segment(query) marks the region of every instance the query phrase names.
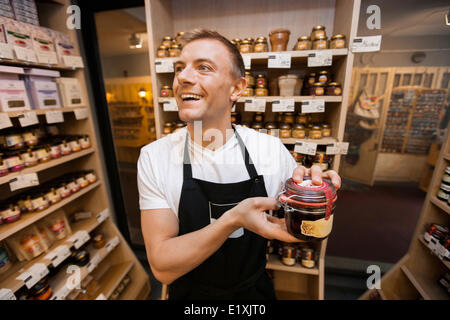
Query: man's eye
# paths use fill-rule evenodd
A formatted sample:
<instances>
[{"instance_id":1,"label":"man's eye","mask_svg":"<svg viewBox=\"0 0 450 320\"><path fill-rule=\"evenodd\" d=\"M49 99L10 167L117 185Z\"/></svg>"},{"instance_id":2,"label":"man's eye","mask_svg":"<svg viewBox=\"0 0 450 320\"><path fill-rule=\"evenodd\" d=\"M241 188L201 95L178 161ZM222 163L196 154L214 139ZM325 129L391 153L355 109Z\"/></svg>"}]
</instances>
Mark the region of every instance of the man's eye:
<instances>
[{"instance_id":1,"label":"man's eye","mask_svg":"<svg viewBox=\"0 0 450 320\"><path fill-rule=\"evenodd\" d=\"M174 72L177 73L181 72L183 69L183 67L181 66L177 66L174 68Z\"/></svg>"},{"instance_id":2,"label":"man's eye","mask_svg":"<svg viewBox=\"0 0 450 320\"><path fill-rule=\"evenodd\" d=\"M200 65L199 68L201 71L208 71L212 69L207 65Z\"/></svg>"}]
</instances>

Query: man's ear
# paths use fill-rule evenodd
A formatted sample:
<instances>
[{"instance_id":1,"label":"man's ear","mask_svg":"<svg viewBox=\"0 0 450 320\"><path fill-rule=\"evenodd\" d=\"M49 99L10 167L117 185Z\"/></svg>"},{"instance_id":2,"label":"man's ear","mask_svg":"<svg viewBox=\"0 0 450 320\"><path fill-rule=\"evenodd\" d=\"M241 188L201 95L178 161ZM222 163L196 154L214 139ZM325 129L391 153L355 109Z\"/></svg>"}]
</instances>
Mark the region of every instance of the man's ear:
<instances>
[{"instance_id":1,"label":"man's ear","mask_svg":"<svg viewBox=\"0 0 450 320\"><path fill-rule=\"evenodd\" d=\"M231 91L230 100L233 102L237 101L241 96L243 92L246 88L247 86L247 82L246 78L242 77L241 77L237 80L236 81L234 86L232 86Z\"/></svg>"}]
</instances>

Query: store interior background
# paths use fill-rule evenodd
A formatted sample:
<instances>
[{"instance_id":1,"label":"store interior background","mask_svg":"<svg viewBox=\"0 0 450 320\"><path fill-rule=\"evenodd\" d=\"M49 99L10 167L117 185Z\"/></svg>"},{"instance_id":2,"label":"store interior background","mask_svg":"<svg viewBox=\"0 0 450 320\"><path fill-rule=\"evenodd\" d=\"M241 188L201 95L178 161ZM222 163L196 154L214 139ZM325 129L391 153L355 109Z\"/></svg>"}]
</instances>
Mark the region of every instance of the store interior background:
<instances>
[{"instance_id":1,"label":"store interior background","mask_svg":"<svg viewBox=\"0 0 450 320\"><path fill-rule=\"evenodd\" d=\"M383 273L388 271L407 251L418 220L426 193L418 187L426 182L426 176L432 168L428 154L420 155L382 153L378 145L382 140L381 130L376 130L373 135L360 149L358 179L350 179L345 174L345 158L341 166L341 174L344 178L332 234L329 238L326 256L325 299L357 299L366 289L367 267L374 264L380 266ZM136 180L136 163L140 148L156 138L151 128L153 111L152 106L150 72L146 31L145 10L143 6L132 8L96 13L95 19L104 80L109 106L110 120L112 124L122 190L132 245L135 252L149 272L141 233ZM424 78L431 67L449 67L450 29L444 22L444 13L448 11L448 1L390 1L362 0L360 13L358 35L382 35L382 52L359 54L355 57L354 68L388 68L408 67L415 72L421 67ZM131 103L139 106L134 122L129 124L129 128L139 124L142 128L134 142L126 141L122 130L127 125L117 121L116 115L120 118L120 105ZM366 10L369 5L378 5L381 9L381 30L369 30L366 26ZM144 39L141 49L129 49L129 39L132 34L136 34ZM152 298L159 298L161 285L152 277ZM413 62L411 57L419 52L426 54L421 62ZM447 70L446 77L446 88L449 80Z\"/></svg>"}]
</instances>

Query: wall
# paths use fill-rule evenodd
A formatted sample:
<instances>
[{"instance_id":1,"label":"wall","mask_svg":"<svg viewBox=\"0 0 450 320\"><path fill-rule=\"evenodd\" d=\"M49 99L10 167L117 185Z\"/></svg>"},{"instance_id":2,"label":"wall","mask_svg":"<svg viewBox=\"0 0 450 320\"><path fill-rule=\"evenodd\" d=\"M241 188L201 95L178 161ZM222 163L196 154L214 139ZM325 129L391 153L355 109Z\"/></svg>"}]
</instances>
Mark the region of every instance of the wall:
<instances>
[{"instance_id":1,"label":"wall","mask_svg":"<svg viewBox=\"0 0 450 320\"><path fill-rule=\"evenodd\" d=\"M136 54L120 56L102 57L102 66L103 74L104 78L114 78L128 76L128 77L145 76L150 76L150 68L149 63L148 52L144 52ZM124 75L124 71L126 71L128 75Z\"/></svg>"}]
</instances>

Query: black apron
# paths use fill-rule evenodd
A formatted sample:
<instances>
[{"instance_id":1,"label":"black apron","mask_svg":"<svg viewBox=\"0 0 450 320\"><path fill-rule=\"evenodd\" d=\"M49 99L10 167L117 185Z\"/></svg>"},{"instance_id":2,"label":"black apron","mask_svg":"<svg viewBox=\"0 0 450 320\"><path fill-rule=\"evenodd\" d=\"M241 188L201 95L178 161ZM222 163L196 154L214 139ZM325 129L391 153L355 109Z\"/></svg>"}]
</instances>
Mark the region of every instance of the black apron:
<instances>
[{"instance_id":1,"label":"black apron","mask_svg":"<svg viewBox=\"0 0 450 320\"><path fill-rule=\"evenodd\" d=\"M169 299L275 299L273 284L265 271L267 239L245 229L241 228L233 232L230 236L218 250L196 268L173 282L169 287ZM222 214L246 198L255 197L267 197L263 176L258 175L244 143L236 130L234 131L242 152L250 179L235 183L224 184L205 181L193 178L188 147L189 136L187 134L184 151L183 172L184 177L179 206L178 218L179 222L179 235L190 233L203 228L218 219Z\"/></svg>"}]
</instances>

